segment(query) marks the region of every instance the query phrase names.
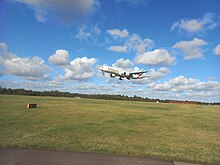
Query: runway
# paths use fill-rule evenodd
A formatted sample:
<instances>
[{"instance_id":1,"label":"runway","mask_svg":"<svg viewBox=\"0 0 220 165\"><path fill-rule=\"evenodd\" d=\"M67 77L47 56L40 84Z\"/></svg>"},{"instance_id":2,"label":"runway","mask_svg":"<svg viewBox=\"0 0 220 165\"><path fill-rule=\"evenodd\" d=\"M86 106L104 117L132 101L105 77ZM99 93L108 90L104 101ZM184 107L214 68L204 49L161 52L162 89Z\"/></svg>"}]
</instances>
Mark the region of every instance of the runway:
<instances>
[{"instance_id":1,"label":"runway","mask_svg":"<svg viewBox=\"0 0 220 165\"><path fill-rule=\"evenodd\" d=\"M182 164L178 164L178 162L175 163L172 161L163 160L147 158L118 156L106 154L86 153L73 152L53 151L34 150L22 149L21 149L0 148L0 164L3 165L58 165L184 165Z\"/></svg>"}]
</instances>

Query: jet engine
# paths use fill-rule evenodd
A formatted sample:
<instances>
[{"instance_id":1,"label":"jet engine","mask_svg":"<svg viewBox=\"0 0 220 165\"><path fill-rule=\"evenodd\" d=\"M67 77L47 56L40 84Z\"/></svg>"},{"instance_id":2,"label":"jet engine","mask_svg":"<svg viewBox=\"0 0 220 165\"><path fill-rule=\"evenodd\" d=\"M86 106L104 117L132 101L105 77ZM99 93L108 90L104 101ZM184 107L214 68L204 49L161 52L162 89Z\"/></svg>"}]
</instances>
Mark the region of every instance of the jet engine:
<instances>
[{"instance_id":1,"label":"jet engine","mask_svg":"<svg viewBox=\"0 0 220 165\"><path fill-rule=\"evenodd\" d=\"M128 77L129 75L129 73L125 71L124 72L120 72L120 75L123 76Z\"/></svg>"},{"instance_id":2,"label":"jet engine","mask_svg":"<svg viewBox=\"0 0 220 165\"><path fill-rule=\"evenodd\" d=\"M114 74L110 74L110 77L116 77L116 75Z\"/></svg>"}]
</instances>

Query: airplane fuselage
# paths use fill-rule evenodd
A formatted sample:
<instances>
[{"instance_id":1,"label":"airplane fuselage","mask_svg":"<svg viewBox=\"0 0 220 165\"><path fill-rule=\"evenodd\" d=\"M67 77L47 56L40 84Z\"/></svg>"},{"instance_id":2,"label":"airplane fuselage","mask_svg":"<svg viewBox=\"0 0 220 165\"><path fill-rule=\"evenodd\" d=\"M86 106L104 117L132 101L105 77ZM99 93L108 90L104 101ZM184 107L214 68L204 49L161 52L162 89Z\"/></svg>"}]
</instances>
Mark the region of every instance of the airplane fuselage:
<instances>
[{"instance_id":1,"label":"airplane fuselage","mask_svg":"<svg viewBox=\"0 0 220 165\"><path fill-rule=\"evenodd\" d=\"M119 70L119 69L108 66L103 66L101 67L100 68L100 69L103 73L104 75L104 71L105 72L110 74L110 77L114 77L118 76L121 81L123 77L124 78L127 78L128 80L133 79L140 79L145 77L141 75L144 73L146 73L146 71L141 71L136 73L126 72L128 71Z\"/></svg>"},{"instance_id":2,"label":"airplane fuselage","mask_svg":"<svg viewBox=\"0 0 220 165\"><path fill-rule=\"evenodd\" d=\"M104 66L100 68L100 70L106 72L107 73L119 75L120 74L118 69L107 66Z\"/></svg>"}]
</instances>

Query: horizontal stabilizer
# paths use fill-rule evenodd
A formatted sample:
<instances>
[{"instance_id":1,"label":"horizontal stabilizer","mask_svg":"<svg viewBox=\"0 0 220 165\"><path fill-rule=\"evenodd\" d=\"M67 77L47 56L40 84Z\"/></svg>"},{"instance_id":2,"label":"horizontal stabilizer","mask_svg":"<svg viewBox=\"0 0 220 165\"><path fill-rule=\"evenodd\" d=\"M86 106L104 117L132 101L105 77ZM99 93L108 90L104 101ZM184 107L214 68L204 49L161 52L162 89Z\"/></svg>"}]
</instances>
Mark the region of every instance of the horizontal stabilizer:
<instances>
[{"instance_id":1,"label":"horizontal stabilizer","mask_svg":"<svg viewBox=\"0 0 220 165\"><path fill-rule=\"evenodd\" d=\"M147 72L148 71L143 70L130 72L128 73L132 74L142 74Z\"/></svg>"}]
</instances>

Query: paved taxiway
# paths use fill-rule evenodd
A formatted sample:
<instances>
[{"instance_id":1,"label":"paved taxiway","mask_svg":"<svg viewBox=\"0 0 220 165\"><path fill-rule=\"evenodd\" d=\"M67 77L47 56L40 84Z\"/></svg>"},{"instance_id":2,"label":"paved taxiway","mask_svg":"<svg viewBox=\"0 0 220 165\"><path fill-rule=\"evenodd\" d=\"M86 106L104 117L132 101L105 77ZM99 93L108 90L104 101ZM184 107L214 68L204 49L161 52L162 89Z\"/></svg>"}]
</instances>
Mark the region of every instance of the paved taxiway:
<instances>
[{"instance_id":1,"label":"paved taxiway","mask_svg":"<svg viewBox=\"0 0 220 165\"><path fill-rule=\"evenodd\" d=\"M173 161L160 160L156 159L152 159L136 157L132 157L118 156L105 154L85 153L70 152L50 151L33 150L21 149L14 149L0 148L0 164L5 165L31 165L66 165L174 165L178 165L178 162L174 163Z\"/></svg>"}]
</instances>

